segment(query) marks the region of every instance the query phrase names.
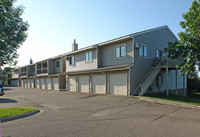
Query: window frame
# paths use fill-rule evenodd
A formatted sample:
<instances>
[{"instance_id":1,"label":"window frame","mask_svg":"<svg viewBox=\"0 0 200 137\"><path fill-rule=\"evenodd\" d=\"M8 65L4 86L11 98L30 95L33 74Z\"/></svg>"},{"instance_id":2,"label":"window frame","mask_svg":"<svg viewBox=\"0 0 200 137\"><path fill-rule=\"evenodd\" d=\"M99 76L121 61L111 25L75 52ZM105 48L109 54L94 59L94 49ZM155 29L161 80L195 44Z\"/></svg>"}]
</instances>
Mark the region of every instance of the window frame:
<instances>
[{"instance_id":1,"label":"window frame","mask_svg":"<svg viewBox=\"0 0 200 137\"><path fill-rule=\"evenodd\" d=\"M162 59L160 58L166 56L164 55L165 53L163 49L156 49L156 55L157 58ZM161 54L161 50L162 52L162 57ZM157 56L158 55L159 53L159 56ZM158 51L159 51L159 52L158 53Z\"/></svg>"},{"instance_id":2,"label":"window frame","mask_svg":"<svg viewBox=\"0 0 200 137\"><path fill-rule=\"evenodd\" d=\"M93 51L91 50L86 52L85 53L85 63L92 63L93 61ZM91 60L89 60L89 56L90 54L89 53L91 53ZM86 55L88 54L88 62L86 59Z\"/></svg>"},{"instance_id":3,"label":"window frame","mask_svg":"<svg viewBox=\"0 0 200 137\"><path fill-rule=\"evenodd\" d=\"M148 58L148 45L144 44L141 44L139 48L139 57L142 58ZM142 46L142 52L143 52L141 56L140 54L140 50ZM145 52L144 48L145 49L144 47L146 47L146 56L144 56Z\"/></svg>"},{"instance_id":4,"label":"window frame","mask_svg":"<svg viewBox=\"0 0 200 137\"><path fill-rule=\"evenodd\" d=\"M68 59L69 65L70 66L74 66L75 64L75 59L74 55L68 56L69 60ZM73 57L73 62L74 60L73 64L70 64L70 59L72 59ZM71 60L71 62L72 62L72 61Z\"/></svg>"},{"instance_id":5,"label":"window frame","mask_svg":"<svg viewBox=\"0 0 200 137\"><path fill-rule=\"evenodd\" d=\"M127 54L127 47L125 43L123 44L119 44L121 45L114 46L114 59L119 59L126 58ZM119 47L120 48L119 53L120 54L119 57L116 57L116 49ZM125 47L124 55L126 56L121 56L121 50L122 52L121 47L125 46L123 47Z\"/></svg>"},{"instance_id":6,"label":"window frame","mask_svg":"<svg viewBox=\"0 0 200 137\"><path fill-rule=\"evenodd\" d=\"M61 67L61 60L56 60L55 63L55 68L58 69ZM57 67L57 62L59 62L59 67Z\"/></svg>"}]
</instances>

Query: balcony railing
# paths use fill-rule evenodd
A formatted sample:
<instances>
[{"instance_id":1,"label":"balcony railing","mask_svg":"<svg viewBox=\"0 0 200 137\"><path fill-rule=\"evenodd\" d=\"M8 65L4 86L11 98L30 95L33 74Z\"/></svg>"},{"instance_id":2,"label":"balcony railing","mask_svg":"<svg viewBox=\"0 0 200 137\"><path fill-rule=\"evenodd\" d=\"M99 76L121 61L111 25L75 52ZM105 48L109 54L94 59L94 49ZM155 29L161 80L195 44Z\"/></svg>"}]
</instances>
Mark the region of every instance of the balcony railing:
<instances>
[{"instance_id":1,"label":"balcony railing","mask_svg":"<svg viewBox=\"0 0 200 137\"><path fill-rule=\"evenodd\" d=\"M26 76L28 74L25 72L21 72L21 76Z\"/></svg>"},{"instance_id":2,"label":"balcony railing","mask_svg":"<svg viewBox=\"0 0 200 137\"><path fill-rule=\"evenodd\" d=\"M47 69L48 68L43 68L41 69L37 69L37 74L44 74L48 72Z\"/></svg>"},{"instance_id":3,"label":"balcony railing","mask_svg":"<svg viewBox=\"0 0 200 137\"><path fill-rule=\"evenodd\" d=\"M175 68L183 62L182 60L178 59L174 59L167 57L162 57L161 60L161 66L164 67Z\"/></svg>"}]
</instances>

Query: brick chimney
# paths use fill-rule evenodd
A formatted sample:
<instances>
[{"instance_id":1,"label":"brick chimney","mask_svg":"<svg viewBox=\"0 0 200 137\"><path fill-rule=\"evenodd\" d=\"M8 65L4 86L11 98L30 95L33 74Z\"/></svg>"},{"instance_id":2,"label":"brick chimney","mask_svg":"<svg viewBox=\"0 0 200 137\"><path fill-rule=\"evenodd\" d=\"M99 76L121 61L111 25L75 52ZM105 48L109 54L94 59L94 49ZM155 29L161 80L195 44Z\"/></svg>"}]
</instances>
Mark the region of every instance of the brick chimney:
<instances>
[{"instance_id":1,"label":"brick chimney","mask_svg":"<svg viewBox=\"0 0 200 137\"><path fill-rule=\"evenodd\" d=\"M30 64L33 64L33 61L31 57L30 62Z\"/></svg>"},{"instance_id":2,"label":"brick chimney","mask_svg":"<svg viewBox=\"0 0 200 137\"><path fill-rule=\"evenodd\" d=\"M77 44L75 39L74 38L74 43L72 45L72 51L74 51L78 50L78 44Z\"/></svg>"}]
</instances>

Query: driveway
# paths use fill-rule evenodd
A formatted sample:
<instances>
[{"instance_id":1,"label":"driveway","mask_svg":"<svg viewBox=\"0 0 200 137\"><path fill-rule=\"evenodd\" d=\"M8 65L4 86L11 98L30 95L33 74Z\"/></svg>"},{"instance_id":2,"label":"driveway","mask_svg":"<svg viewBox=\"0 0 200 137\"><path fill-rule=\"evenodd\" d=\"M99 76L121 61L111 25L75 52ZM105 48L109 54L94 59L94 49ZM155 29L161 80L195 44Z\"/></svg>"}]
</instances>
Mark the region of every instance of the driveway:
<instances>
[{"instance_id":1,"label":"driveway","mask_svg":"<svg viewBox=\"0 0 200 137\"><path fill-rule=\"evenodd\" d=\"M178 106L166 105L143 101L134 98L118 96L72 93L65 91L53 91L34 89L23 88L15 87L5 91L7 95L0 97L0 107L32 106L39 108L42 112L33 116L17 120L4 123L1 124L3 137L95 137L137 137L170 137L174 136L179 137L188 137L200 136L200 109L195 109L183 108Z\"/></svg>"}]
</instances>

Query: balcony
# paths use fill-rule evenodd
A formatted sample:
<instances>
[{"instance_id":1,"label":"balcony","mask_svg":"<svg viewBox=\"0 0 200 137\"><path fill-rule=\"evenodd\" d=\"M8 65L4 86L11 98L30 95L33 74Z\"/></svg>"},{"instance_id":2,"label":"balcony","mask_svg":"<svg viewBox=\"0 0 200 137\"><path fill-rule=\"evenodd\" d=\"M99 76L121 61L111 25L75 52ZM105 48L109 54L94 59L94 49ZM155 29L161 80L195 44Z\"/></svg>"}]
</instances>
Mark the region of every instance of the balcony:
<instances>
[{"instance_id":1,"label":"balcony","mask_svg":"<svg viewBox=\"0 0 200 137\"><path fill-rule=\"evenodd\" d=\"M171 69L176 69L178 65L180 65L183 61L179 59L174 59L167 57L162 57L161 60L161 68L166 68L167 67Z\"/></svg>"},{"instance_id":2,"label":"balcony","mask_svg":"<svg viewBox=\"0 0 200 137\"><path fill-rule=\"evenodd\" d=\"M27 76L27 73L25 72L21 72L21 76Z\"/></svg>"},{"instance_id":3,"label":"balcony","mask_svg":"<svg viewBox=\"0 0 200 137\"><path fill-rule=\"evenodd\" d=\"M41 69L37 69L37 74L44 74L48 72L47 69L48 68L43 68Z\"/></svg>"}]
</instances>

